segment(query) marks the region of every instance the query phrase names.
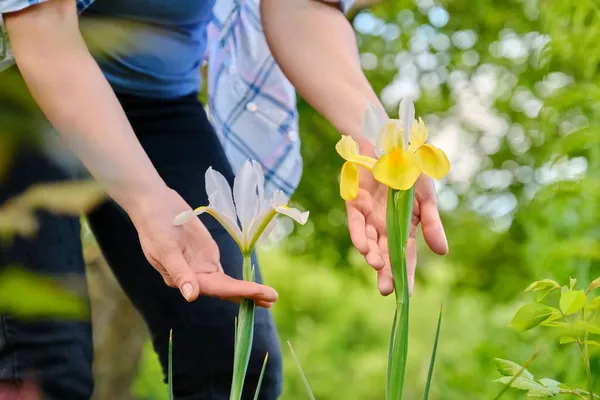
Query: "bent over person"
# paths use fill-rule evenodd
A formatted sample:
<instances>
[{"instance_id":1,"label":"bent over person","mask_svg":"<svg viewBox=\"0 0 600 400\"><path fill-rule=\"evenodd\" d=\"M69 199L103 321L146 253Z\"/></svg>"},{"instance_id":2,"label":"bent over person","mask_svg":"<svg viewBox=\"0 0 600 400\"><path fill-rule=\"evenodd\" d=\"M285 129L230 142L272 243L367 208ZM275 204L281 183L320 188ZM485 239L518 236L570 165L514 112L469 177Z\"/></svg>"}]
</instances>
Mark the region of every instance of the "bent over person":
<instances>
[{"instance_id":1,"label":"bent over person","mask_svg":"<svg viewBox=\"0 0 600 400\"><path fill-rule=\"evenodd\" d=\"M363 110L369 102L382 107L361 70L353 30L344 15L352 0L76 0L0 0L0 12L10 48L0 66L17 71L43 115L90 172L103 186L111 199L87 215L91 228L118 281L147 324L157 353L166 371L169 330L174 331L174 389L176 399L228 399L232 373L234 322L239 307L228 299L251 298L257 302L254 343L244 393L254 393L265 352L270 353L260 399L276 399L281 393L281 357L277 333L268 307L278 298L274 288L241 280L242 257L233 241L213 219L203 216L182 226L173 226L174 217L194 205L207 204L203 175L209 166L223 174L230 184L243 161L250 158L263 164L268 191L279 189L291 196L301 175L295 89L343 135L354 136L364 154L373 154L373 147L360 135ZM44 399L88 400L93 392L91 331L88 323L65 321L24 321L4 314L0 318L0 381L15 385L30 378L39 383ZM18 264L37 272L57 276L66 274L84 276L79 219L40 212L40 231L33 240L17 239L1 253L0 265ZM370 178L361 179L359 197L347 205L350 235L355 246L377 271L379 291L386 296L393 291L385 231L385 188ZM21 149L0 189L1 203L35 183L70 180L72 174L49 159L41 149ZM436 204L432 181L422 177L417 184L413 236L421 219L426 240L435 253L445 254L447 246ZM93 20L96 25L114 29L119 43L93 35L86 44L80 32L80 21ZM207 57L210 120L198 98L201 79L199 68ZM408 260L414 274L414 239ZM101 51L95 60L87 47Z\"/></svg>"}]
</instances>

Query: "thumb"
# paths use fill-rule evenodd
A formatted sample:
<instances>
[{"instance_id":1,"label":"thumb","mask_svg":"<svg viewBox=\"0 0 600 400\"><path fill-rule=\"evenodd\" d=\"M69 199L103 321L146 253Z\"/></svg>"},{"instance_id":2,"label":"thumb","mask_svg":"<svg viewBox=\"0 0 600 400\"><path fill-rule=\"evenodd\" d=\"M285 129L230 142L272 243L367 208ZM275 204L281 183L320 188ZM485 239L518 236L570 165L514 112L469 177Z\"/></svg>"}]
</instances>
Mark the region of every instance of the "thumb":
<instances>
[{"instance_id":1,"label":"thumb","mask_svg":"<svg viewBox=\"0 0 600 400\"><path fill-rule=\"evenodd\" d=\"M189 302L196 300L200 293L198 281L196 275L187 262L180 251L173 250L165 257L162 266L166 271L169 278L180 291L184 298Z\"/></svg>"}]
</instances>

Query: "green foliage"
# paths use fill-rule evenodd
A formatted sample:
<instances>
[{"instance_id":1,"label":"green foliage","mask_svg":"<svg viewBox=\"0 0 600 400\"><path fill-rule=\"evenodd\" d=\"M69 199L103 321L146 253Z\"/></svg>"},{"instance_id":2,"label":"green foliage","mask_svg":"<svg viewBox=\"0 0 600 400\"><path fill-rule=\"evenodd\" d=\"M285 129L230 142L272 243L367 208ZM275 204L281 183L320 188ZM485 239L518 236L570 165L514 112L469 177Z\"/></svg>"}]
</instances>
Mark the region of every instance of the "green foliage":
<instances>
[{"instance_id":1,"label":"green foliage","mask_svg":"<svg viewBox=\"0 0 600 400\"><path fill-rule=\"evenodd\" d=\"M77 293L64 287L58 281L28 271L22 268L17 267L3 266L0 270L0 313L6 314L23 318L45 318L49 317L85 320L90 316L86 299Z\"/></svg>"},{"instance_id":2,"label":"green foliage","mask_svg":"<svg viewBox=\"0 0 600 400\"><path fill-rule=\"evenodd\" d=\"M586 304L599 303L589 298L591 291L598 286L599 278L593 280L586 291L576 289L577 279L569 277L569 286L563 286L558 300L559 309L547 306L540 303L547 296L538 297L538 301L521 307L515 315L511 324L516 330L524 331L540 325L556 330L561 345L573 343L579 345L588 383L588 392L562 385L557 381L546 378L536 382L530 372L510 361L496 359L499 372L505 376L495 381L503 384L511 388L527 391L528 397L552 397L558 394L569 394L593 400L593 381L590 364L589 346L597 346L599 341L587 339L590 334L600 334L600 322L597 317L597 307L586 307ZM524 291L538 291L545 292L549 287L553 290L561 287L558 283L548 279L534 282ZM520 368L519 374L514 372Z\"/></svg>"}]
</instances>

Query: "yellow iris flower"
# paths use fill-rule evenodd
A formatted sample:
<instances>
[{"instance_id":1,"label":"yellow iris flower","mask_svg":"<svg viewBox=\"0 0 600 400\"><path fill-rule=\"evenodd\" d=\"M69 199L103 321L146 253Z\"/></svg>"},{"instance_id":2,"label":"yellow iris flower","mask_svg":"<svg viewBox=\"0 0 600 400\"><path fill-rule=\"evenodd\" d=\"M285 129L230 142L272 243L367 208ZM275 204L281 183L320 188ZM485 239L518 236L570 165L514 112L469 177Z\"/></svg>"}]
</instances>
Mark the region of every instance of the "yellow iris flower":
<instances>
[{"instance_id":1,"label":"yellow iris flower","mask_svg":"<svg viewBox=\"0 0 600 400\"><path fill-rule=\"evenodd\" d=\"M343 166L340 181L340 187L341 197L345 200L351 200L357 197L359 185L359 166L372 171L375 179L393 189L398 190L408 190L413 186L421 173L438 180L443 178L449 171L450 167L449 161L443 151L430 144L426 143L428 132L422 119L414 121L414 105L408 100L403 100L400 105L400 120L390 120L370 103L363 117L362 133L375 147L379 158L377 159L359 154L358 144L349 136L343 137L336 146L336 150L346 161ZM410 132L409 136L403 133Z\"/></svg>"}]
</instances>

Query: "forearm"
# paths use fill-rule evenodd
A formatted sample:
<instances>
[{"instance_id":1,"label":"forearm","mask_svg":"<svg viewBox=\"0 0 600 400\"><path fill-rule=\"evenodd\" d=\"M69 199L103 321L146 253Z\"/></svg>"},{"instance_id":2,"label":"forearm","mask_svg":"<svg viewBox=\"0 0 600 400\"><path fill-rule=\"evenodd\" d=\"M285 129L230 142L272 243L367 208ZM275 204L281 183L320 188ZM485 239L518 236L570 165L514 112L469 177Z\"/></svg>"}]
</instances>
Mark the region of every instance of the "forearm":
<instances>
[{"instance_id":1,"label":"forearm","mask_svg":"<svg viewBox=\"0 0 600 400\"><path fill-rule=\"evenodd\" d=\"M271 50L279 65L300 94L320 113L326 117L341 133L353 136L364 146L365 142L360 136L361 119L368 101L380 106L380 102L363 73L361 67L353 29L341 11L334 7L316 0L261 0L261 12L265 34Z\"/></svg>"},{"instance_id":2,"label":"forearm","mask_svg":"<svg viewBox=\"0 0 600 400\"><path fill-rule=\"evenodd\" d=\"M116 97L95 61L88 51L79 32L74 0L53 0L18 13L4 15L7 29L17 64L32 95L42 110L67 144L83 162L91 173L106 189L108 193L129 212L139 207L138 201L148 192L165 187L164 183L154 168L137 139Z\"/></svg>"}]
</instances>

